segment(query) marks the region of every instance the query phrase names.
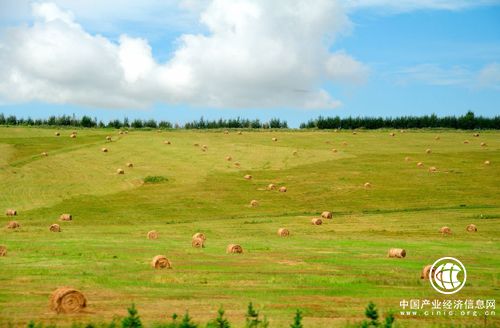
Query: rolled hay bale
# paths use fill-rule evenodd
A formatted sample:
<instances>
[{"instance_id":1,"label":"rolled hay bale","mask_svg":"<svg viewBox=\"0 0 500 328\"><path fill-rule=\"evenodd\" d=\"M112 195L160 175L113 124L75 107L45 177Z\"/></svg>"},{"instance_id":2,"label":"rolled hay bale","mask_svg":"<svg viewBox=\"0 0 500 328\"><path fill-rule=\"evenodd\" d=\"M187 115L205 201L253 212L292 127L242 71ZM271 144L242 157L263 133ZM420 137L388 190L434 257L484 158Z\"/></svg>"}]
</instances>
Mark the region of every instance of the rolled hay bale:
<instances>
[{"instance_id":1,"label":"rolled hay bale","mask_svg":"<svg viewBox=\"0 0 500 328\"><path fill-rule=\"evenodd\" d=\"M171 264L169 260L163 255L157 255L152 259L151 266L156 269L162 269L166 268L169 269L171 268Z\"/></svg>"},{"instance_id":2,"label":"rolled hay bale","mask_svg":"<svg viewBox=\"0 0 500 328\"><path fill-rule=\"evenodd\" d=\"M72 219L72 215L70 214L61 214L59 219L61 220L59 221L71 221Z\"/></svg>"},{"instance_id":3,"label":"rolled hay bale","mask_svg":"<svg viewBox=\"0 0 500 328\"><path fill-rule=\"evenodd\" d=\"M418 162L417 165L417 167L422 167L425 165L421 162Z\"/></svg>"},{"instance_id":4,"label":"rolled hay bale","mask_svg":"<svg viewBox=\"0 0 500 328\"><path fill-rule=\"evenodd\" d=\"M247 174L247 175L244 176L244 179L249 180L253 179L252 178L252 175Z\"/></svg>"},{"instance_id":5,"label":"rolled hay bale","mask_svg":"<svg viewBox=\"0 0 500 328\"><path fill-rule=\"evenodd\" d=\"M164 144L169 145L171 145L171 141L167 140L166 141L165 139Z\"/></svg>"},{"instance_id":6,"label":"rolled hay bale","mask_svg":"<svg viewBox=\"0 0 500 328\"><path fill-rule=\"evenodd\" d=\"M6 212L6 216L15 216L17 215L17 211L14 209L7 209Z\"/></svg>"},{"instance_id":7,"label":"rolled hay bale","mask_svg":"<svg viewBox=\"0 0 500 328\"><path fill-rule=\"evenodd\" d=\"M406 252L404 249L396 248L390 248L388 252L388 257L391 258L403 258L406 256Z\"/></svg>"},{"instance_id":8,"label":"rolled hay bale","mask_svg":"<svg viewBox=\"0 0 500 328\"><path fill-rule=\"evenodd\" d=\"M422 270L421 275L421 279L429 279L431 275L431 273L433 277L435 274L436 269L435 267L433 271L432 269L432 274L431 271L432 265L426 265Z\"/></svg>"},{"instance_id":9,"label":"rolled hay bale","mask_svg":"<svg viewBox=\"0 0 500 328\"><path fill-rule=\"evenodd\" d=\"M338 151L338 150L334 148L333 150L332 148L332 152L337 153Z\"/></svg>"},{"instance_id":10,"label":"rolled hay bale","mask_svg":"<svg viewBox=\"0 0 500 328\"><path fill-rule=\"evenodd\" d=\"M74 133L70 134L70 138L76 138L76 134L72 134Z\"/></svg>"},{"instance_id":11,"label":"rolled hay bale","mask_svg":"<svg viewBox=\"0 0 500 328\"><path fill-rule=\"evenodd\" d=\"M204 150L208 150L208 146L207 145L203 145L200 147Z\"/></svg>"},{"instance_id":12,"label":"rolled hay bale","mask_svg":"<svg viewBox=\"0 0 500 328\"><path fill-rule=\"evenodd\" d=\"M257 200L251 200L250 205L252 207L257 207L259 205Z\"/></svg>"},{"instance_id":13,"label":"rolled hay bale","mask_svg":"<svg viewBox=\"0 0 500 328\"><path fill-rule=\"evenodd\" d=\"M469 144L469 140L464 140L463 143L465 144Z\"/></svg>"},{"instance_id":14,"label":"rolled hay bale","mask_svg":"<svg viewBox=\"0 0 500 328\"><path fill-rule=\"evenodd\" d=\"M278 236L283 237L288 237L290 234L289 230L285 228L279 228L277 234L278 232Z\"/></svg>"},{"instance_id":15,"label":"rolled hay bale","mask_svg":"<svg viewBox=\"0 0 500 328\"><path fill-rule=\"evenodd\" d=\"M322 211L321 217L327 219L331 219L332 217L332 213L328 211L324 211L323 213Z\"/></svg>"},{"instance_id":16,"label":"rolled hay bale","mask_svg":"<svg viewBox=\"0 0 500 328\"><path fill-rule=\"evenodd\" d=\"M490 161L488 160L487 159L484 163L484 165L490 165Z\"/></svg>"},{"instance_id":17,"label":"rolled hay bale","mask_svg":"<svg viewBox=\"0 0 500 328\"><path fill-rule=\"evenodd\" d=\"M435 140L440 140L440 138L441 137L437 136L436 135Z\"/></svg>"},{"instance_id":18,"label":"rolled hay bale","mask_svg":"<svg viewBox=\"0 0 500 328\"><path fill-rule=\"evenodd\" d=\"M238 131L238 135L242 135L242 132L240 131Z\"/></svg>"},{"instance_id":19,"label":"rolled hay bale","mask_svg":"<svg viewBox=\"0 0 500 328\"><path fill-rule=\"evenodd\" d=\"M466 228L466 231L469 232L477 232L477 226L473 224L469 224Z\"/></svg>"},{"instance_id":20,"label":"rolled hay bale","mask_svg":"<svg viewBox=\"0 0 500 328\"><path fill-rule=\"evenodd\" d=\"M132 168L133 167L133 163L129 163L131 162L127 163L126 162L126 166L129 168Z\"/></svg>"},{"instance_id":21,"label":"rolled hay bale","mask_svg":"<svg viewBox=\"0 0 500 328\"><path fill-rule=\"evenodd\" d=\"M59 224L53 224L49 227L49 231L54 232L61 232L61 229Z\"/></svg>"},{"instance_id":22,"label":"rolled hay bale","mask_svg":"<svg viewBox=\"0 0 500 328\"><path fill-rule=\"evenodd\" d=\"M275 142L279 140L275 137L273 137L272 140L273 141Z\"/></svg>"},{"instance_id":23,"label":"rolled hay bale","mask_svg":"<svg viewBox=\"0 0 500 328\"><path fill-rule=\"evenodd\" d=\"M8 255L7 254L7 247L3 245L0 245L0 257Z\"/></svg>"},{"instance_id":24,"label":"rolled hay bale","mask_svg":"<svg viewBox=\"0 0 500 328\"><path fill-rule=\"evenodd\" d=\"M230 156L226 156L226 161L232 161L232 157Z\"/></svg>"},{"instance_id":25,"label":"rolled hay bale","mask_svg":"<svg viewBox=\"0 0 500 328\"><path fill-rule=\"evenodd\" d=\"M481 142L480 146L482 147L486 147L488 145L484 142Z\"/></svg>"},{"instance_id":26,"label":"rolled hay bale","mask_svg":"<svg viewBox=\"0 0 500 328\"><path fill-rule=\"evenodd\" d=\"M440 233L444 235L450 235L452 233L450 228L446 226L442 227L439 230Z\"/></svg>"},{"instance_id":27,"label":"rolled hay bale","mask_svg":"<svg viewBox=\"0 0 500 328\"><path fill-rule=\"evenodd\" d=\"M111 136L106 136L106 140L108 141L112 141L112 140Z\"/></svg>"},{"instance_id":28,"label":"rolled hay bale","mask_svg":"<svg viewBox=\"0 0 500 328\"><path fill-rule=\"evenodd\" d=\"M408 161L406 162L411 161L411 158L407 156L406 158L405 156L405 161Z\"/></svg>"},{"instance_id":29,"label":"rolled hay bale","mask_svg":"<svg viewBox=\"0 0 500 328\"><path fill-rule=\"evenodd\" d=\"M229 134L229 132L230 131L226 130L225 129L224 134Z\"/></svg>"},{"instance_id":30,"label":"rolled hay bale","mask_svg":"<svg viewBox=\"0 0 500 328\"><path fill-rule=\"evenodd\" d=\"M127 130L123 132L126 134L128 134L128 130Z\"/></svg>"},{"instance_id":31,"label":"rolled hay bale","mask_svg":"<svg viewBox=\"0 0 500 328\"><path fill-rule=\"evenodd\" d=\"M322 223L322 219L318 218L313 218L311 221L312 224L315 225L321 225Z\"/></svg>"},{"instance_id":32,"label":"rolled hay bale","mask_svg":"<svg viewBox=\"0 0 500 328\"><path fill-rule=\"evenodd\" d=\"M234 162L234 166L236 167L240 167L242 165L238 162Z\"/></svg>"},{"instance_id":33,"label":"rolled hay bale","mask_svg":"<svg viewBox=\"0 0 500 328\"><path fill-rule=\"evenodd\" d=\"M431 154L432 152L432 150L430 149L426 149L425 153L426 151L426 154Z\"/></svg>"},{"instance_id":34,"label":"rolled hay bale","mask_svg":"<svg viewBox=\"0 0 500 328\"><path fill-rule=\"evenodd\" d=\"M124 174L124 170L120 168L118 169L117 169L116 173L120 175L123 175Z\"/></svg>"},{"instance_id":35,"label":"rolled hay bale","mask_svg":"<svg viewBox=\"0 0 500 328\"><path fill-rule=\"evenodd\" d=\"M60 136L60 132L55 132L55 136Z\"/></svg>"},{"instance_id":36,"label":"rolled hay bale","mask_svg":"<svg viewBox=\"0 0 500 328\"><path fill-rule=\"evenodd\" d=\"M8 221L7 228L10 229L15 229L20 228L20 224L16 221L10 221L9 223Z\"/></svg>"},{"instance_id":37,"label":"rolled hay bale","mask_svg":"<svg viewBox=\"0 0 500 328\"><path fill-rule=\"evenodd\" d=\"M347 146L349 144L347 142L343 142L342 144L343 146Z\"/></svg>"},{"instance_id":38,"label":"rolled hay bale","mask_svg":"<svg viewBox=\"0 0 500 328\"><path fill-rule=\"evenodd\" d=\"M47 152L43 152L42 151L41 156L46 157L48 156L48 153Z\"/></svg>"},{"instance_id":39,"label":"rolled hay bale","mask_svg":"<svg viewBox=\"0 0 500 328\"><path fill-rule=\"evenodd\" d=\"M396 136L395 135L394 131L393 133L392 131L389 135L392 137Z\"/></svg>"},{"instance_id":40,"label":"rolled hay bale","mask_svg":"<svg viewBox=\"0 0 500 328\"><path fill-rule=\"evenodd\" d=\"M279 192L287 192L287 187L283 186L282 185L279 189Z\"/></svg>"},{"instance_id":41,"label":"rolled hay bale","mask_svg":"<svg viewBox=\"0 0 500 328\"><path fill-rule=\"evenodd\" d=\"M198 238L203 240L204 242L206 239L206 238L205 234L198 232L199 233L195 233L192 237L193 240Z\"/></svg>"},{"instance_id":42,"label":"rolled hay bale","mask_svg":"<svg viewBox=\"0 0 500 328\"><path fill-rule=\"evenodd\" d=\"M125 133L123 131L119 131L119 135L123 135Z\"/></svg>"},{"instance_id":43,"label":"rolled hay bale","mask_svg":"<svg viewBox=\"0 0 500 328\"><path fill-rule=\"evenodd\" d=\"M194 238L196 239L192 239L192 247L195 248L202 248L206 247L204 245L204 240L200 238Z\"/></svg>"},{"instance_id":44,"label":"rolled hay bale","mask_svg":"<svg viewBox=\"0 0 500 328\"><path fill-rule=\"evenodd\" d=\"M198 147L199 147L199 143L194 143L193 146Z\"/></svg>"},{"instance_id":45,"label":"rolled hay bale","mask_svg":"<svg viewBox=\"0 0 500 328\"><path fill-rule=\"evenodd\" d=\"M403 130L400 130L400 133L405 133L407 131Z\"/></svg>"},{"instance_id":46,"label":"rolled hay bale","mask_svg":"<svg viewBox=\"0 0 500 328\"><path fill-rule=\"evenodd\" d=\"M159 235L157 231L153 230L147 233L147 239L151 240L155 240L158 239Z\"/></svg>"},{"instance_id":47,"label":"rolled hay bale","mask_svg":"<svg viewBox=\"0 0 500 328\"><path fill-rule=\"evenodd\" d=\"M235 253L239 254L244 252L241 246L237 244L230 244L227 246L226 253L230 254Z\"/></svg>"},{"instance_id":48,"label":"rolled hay bale","mask_svg":"<svg viewBox=\"0 0 500 328\"><path fill-rule=\"evenodd\" d=\"M267 190L276 190L277 186L276 188L276 185L271 183L271 185L270 183L267 187Z\"/></svg>"},{"instance_id":49,"label":"rolled hay bale","mask_svg":"<svg viewBox=\"0 0 500 328\"><path fill-rule=\"evenodd\" d=\"M108 149L104 147L101 149L102 152L107 153L108 151Z\"/></svg>"},{"instance_id":50,"label":"rolled hay bale","mask_svg":"<svg viewBox=\"0 0 500 328\"><path fill-rule=\"evenodd\" d=\"M80 292L72 288L68 287L60 287L51 294L50 299L49 305L50 309L58 313L74 313L79 312L85 308L87 304L87 301L84 295Z\"/></svg>"},{"instance_id":51,"label":"rolled hay bale","mask_svg":"<svg viewBox=\"0 0 500 328\"><path fill-rule=\"evenodd\" d=\"M432 173L434 173L438 171L436 167L432 166L430 167L429 167L428 171Z\"/></svg>"},{"instance_id":52,"label":"rolled hay bale","mask_svg":"<svg viewBox=\"0 0 500 328\"><path fill-rule=\"evenodd\" d=\"M481 135L478 133L474 133L473 135L474 137L478 137Z\"/></svg>"},{"instance_id":53,"label":"rolled hay bale","mask_svg":"<svg viewBox=\"0 0 500 328\"><path fill-rule=\"evenodd\" d=\"M298 155L298 151L296 150L295 149L292 153L293 157L294 156Z\"/></svg>"},{"instance_id":54,"label":"rolled hay bale","mask_svg":"<svg viewBox=\"0 0 500 328\"><path fill-rule=\"evenodd\" d=\"M355 131L352 132L353 135L357 135L357 132Z\"/></svg>"},{"instance_id":55,"label":"rolled hay bale","mask_svg":"<svg viewBox=\"0 0 500 328\"><path fill-rule=\"evenodd\" d=\"M370 182L366 182L365 184L364 182L364 188L371 188L372 186Z\"/></svg>"}]
</instances>

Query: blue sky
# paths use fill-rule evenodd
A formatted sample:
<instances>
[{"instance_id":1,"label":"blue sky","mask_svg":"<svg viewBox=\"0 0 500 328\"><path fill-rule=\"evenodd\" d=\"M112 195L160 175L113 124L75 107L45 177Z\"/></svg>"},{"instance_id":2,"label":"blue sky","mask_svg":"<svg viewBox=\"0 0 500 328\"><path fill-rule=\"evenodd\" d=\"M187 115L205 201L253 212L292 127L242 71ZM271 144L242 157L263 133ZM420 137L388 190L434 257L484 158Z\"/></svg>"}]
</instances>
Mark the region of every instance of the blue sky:
<instances>
[{"instance_id":1,"label":"blue sky","mask_svg":"<svg viewBox=\"0 0 500 328\"><path fill-rule=\"evenodd\" d=\"M90 115L105 120L127 117L164 119L180 123L204 116L215 119L237 117L268 119L278 117L286 120L293 126L319 115L388 116L429 114L460 115L471 109L477 114L488 116L500 115L500 3L496 1L402 1L398 7L389 1L355 1L348 5L344 2L295 0L268 5L265 1L237 0L238 6L226 0L198 1L138 1L126 0L120 8L116 0L103 5L76 6L69 1L32 4L28 1L0 1L0 100L0 112L19 116L44 117L54 114ZM47 39L54 44L46 47Z\"/></svg>"}]
</instances>

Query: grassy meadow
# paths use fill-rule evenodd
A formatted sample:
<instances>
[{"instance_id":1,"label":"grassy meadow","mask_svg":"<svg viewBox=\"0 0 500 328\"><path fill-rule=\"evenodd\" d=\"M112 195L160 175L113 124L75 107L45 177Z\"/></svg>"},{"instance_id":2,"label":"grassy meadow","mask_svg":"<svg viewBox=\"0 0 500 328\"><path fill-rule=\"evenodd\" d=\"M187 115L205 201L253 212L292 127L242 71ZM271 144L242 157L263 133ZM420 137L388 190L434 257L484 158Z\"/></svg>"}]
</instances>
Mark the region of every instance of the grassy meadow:
<instances>
[{"instance_id":1,"label":"grassy meadow","mask_svg":"<svg viewBox=\"0 0 500 328\"><path fill-rule=\"evenodd\" d=\"M0 257L0 326L25 326L31 319L66 327L75 322L108 321L115 316L124 316L129 305L134 302L144 323L148 324L165 320L175 312L182 315L187 309L195 322L204 323L215 315L222 304L230 321L237 327L243 326L246 306L250 300L269 320L272 327L288 327L297 308L303 309L305 327L342 327L362 321L366 304L373 300L381 313L398 309L401 299L500 299L500 131L484 131L476 138L471 131L436 130L332 132L306 131L233 131L134 131L120 135L116 129L78 129L76 139L68 137L72 130L40 128L0 127L0 208L3 217L0 229L0 244L8 247L7 257ZM458 257L468 269L467 285L458 293L450 296L438 294L420 275L422 267L444 256ZM400 327L457 326L499 326L499 314L489 317L395 317ZM71 286L83 292L89 302L85 312L71 315L55 314L48 309L49 294L59 286ZM157 254L167 255L173 269L154 270L149 263ZM16 209L21 227L15 230L5 228L10 219L2 212L10 207ZM191 248L191 236L198 231L207 235L206 248ZM393 247L406 249L408 255L403 259L387 258L387 250ZM311 225L311 219L331 210L334 218L318 226ZM232 243L241 244L244 254L225 254L226 246ZM287 187L287 193L265 190L269 183ZM166 180L156 183L143 183L147 176L161 176ZM452 236L442 236L438 231L443 225L452 228ZM291 234L288 238L278 237L277 229L287 227ZM59 222L60 213L72 213L73 221ZM147 240L146 233L151 230L159 231L158 240ZM47 228L54 223L61 224L62 233L53 233ZM478 233L467 233L464 228L471 223L477 224ZM248 206L253 198L260 203L257 207ZM124 169L125 175L116 174L118 168ZM250 180L243 179L246 173L254 177ZM428 172L435 165L437 172Z\"/></svg>"}]
</instances>

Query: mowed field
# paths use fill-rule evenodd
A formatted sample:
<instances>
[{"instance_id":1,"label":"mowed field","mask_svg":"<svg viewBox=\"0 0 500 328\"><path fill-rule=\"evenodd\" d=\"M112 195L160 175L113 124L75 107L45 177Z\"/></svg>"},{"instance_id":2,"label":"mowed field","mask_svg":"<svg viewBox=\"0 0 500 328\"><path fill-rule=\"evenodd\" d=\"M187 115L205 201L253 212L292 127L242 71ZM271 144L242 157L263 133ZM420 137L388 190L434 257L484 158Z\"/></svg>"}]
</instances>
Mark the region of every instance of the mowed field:
<instances>
[{"instance_id":1,"label":"mowed field","mask_svg":"<svg viewBox=\"0 0 500 328\"><path fill-rule=\"evenodd\" d=\"M0 210L15 208L21 228L14 230L5 228L10 219L3 214L0 243L8 248L7 256L0 258L0 326L22 326L32 319L68 327L74 322L105 321L126 314L126 308L135 302L143 322L149 324L167 319L173 313L183 314L187 309L196 322L203 323L215 316L220 305L236 328L243 325L246 306L250 300L269 320L272 327L288 327L297 308L303 309L305 327L340 327L361 322L368 301L375 302L381 313L398 309L401 299L500 299L500 132L485 131L475 138L470 131L416 130L389 136L390 130L350 132L286 131L245 131L240 135L235 131L133 131L119 136L118 130L79 129L75 140L68 137L72 130L0 127ZM449 296L438 294L420 275L422 267L444 256L458 257L467 268L467 283L459 293ZM59 286L70 286L82 291L89 301L85 313L69 315L52 313L47 306L50 293ZM406 318L395 315L401 327L423 327L453 324L467 326L500 326L499 314L493 317L426 317ZM172 269L156 270L150 267L151 258L161 253L172 262ZM198 231L207 235L206 248L191 248L191 236ZM408 255L403 259L387 258L387 250L393 247L406 249ZM333 218L318 226L310 223L324 211L333 211ZM241 244L244 254L226 254L226 246L232 243ZM169 180L152 184L142 182L146 176L163 176ZM265 190L269 183L287 187L287 193ZM277 230L283 227L291 230L288 238L278 237ZM147 240L146 235L151 229L159 232L158 240ZM452 235L443 237L438 231L443 226L451 227ZM73 221L59 222L61 213L72 213ZM61 233L49 232L52 223L61 224ZM465 229L471 223L477 225L478 233L467 233ZM249 206L251 200L258 200L259 207ZM125 174L117 175L117 168L124 168ZM437 167L437 172L429 172L429 166ZM244 180L246 174L252 175L254 179Z\"/></svg>"}]
</instances>

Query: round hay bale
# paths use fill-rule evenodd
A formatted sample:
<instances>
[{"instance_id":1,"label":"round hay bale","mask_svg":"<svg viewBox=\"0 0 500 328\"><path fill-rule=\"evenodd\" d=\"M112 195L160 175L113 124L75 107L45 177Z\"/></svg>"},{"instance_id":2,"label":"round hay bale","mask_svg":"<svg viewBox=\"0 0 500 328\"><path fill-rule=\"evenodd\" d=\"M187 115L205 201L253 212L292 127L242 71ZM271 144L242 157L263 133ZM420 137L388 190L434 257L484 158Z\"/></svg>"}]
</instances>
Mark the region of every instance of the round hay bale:
<instances>
[{"instance_id":1,"label":"round hay bale","mask_svg":"<svg viewBox=\"0 0 500 328\"><path fill-rule=\"evenodd\" d=\"M201 148L205 150L209 149L208 148L208 146L206 145L202 145Z\"/></svg>"},{"instance_id":2,"label":"round hay bale","mask_svg":"<svg viewBox=\"0 0 500 328\"><path fill-rule=\"evenodd\" d=\"M293 157L294 156L298 155L298 151L296 150L295 149L292 153Z\"/></svg>"},{"instance_id":3,"label":"round hay bale","mask_svg":"<svg viewBox=\"0 0 500 328\"><path fill-rule=\"evenodd\" d=\"M484 165L490 165L490 161L488 160L487 159L484 163Z\"/></svg>"},{"instance_id":4,"label":"round hay bale","mask_svg":"<svg viewBox=\"0 0 500 328\"><path fill-rule=\"evenodd\" d=\"M0 245L0 257L6 256L7 254L7 247L3 245Z\"/></svg>"},{"instance_id":5,"label":"round hay bale","mask_svg":"<svg viewBox=\"0 0 500 328\"><path fill-rule=\"evenodd\" d=\"M199 147L199 143L194 143L193 146L198 147Z\"/></svg>"},{"instance_id":6,"label":"round hay bale","mask_svg":"<svg viewBox=\"0 0 500 328\"><path fill-rule=\"evenodd\" d=\"M48 156L48 153L47 152L43 152L42 151L41 156L46 157Z\"/></svg>"},{"instance_id":7,"label":"round hay bale","mask_svg":"<svg viewBox=\"0 0 500 328\"><path fill-rule=\"evenodd\" d=\"M55 136L60 136L60 132L55 132Z\"/></svg>"},{"instance_id":8,"label":"round hay bale","mask_svg":"<svg viewBox=\"0 0 500 328\"><path fill-rule=\"evenodd\" d=\"M119 131L119 135L123 135L125 133L123 131Z\"/></svg>"},{"instance_id":9,"label":"round hay bale","mask_svg":"<svg viewBox=\"0 0 500 328\"><path fill-rule=\"evenodd\" d=\"M407 131L403 130L400 130L400 133L405 133Z\"/></svg>"},{"instance_id":10,"label":"round hay bale","mask_svg":"<svg viewBox=\"0 0 500 328\"><path fill-rule=\"evenodd\" d=\"M238 135L242 135L242 132L240 131L238 131Z\"/></svg>"},{"instance_id":11,"label":"round hay bale","mask_svg":"<svg viewBox=\"0 0 500 328\"><path fill-rule=\"evenodd\" d=\"M418 162L417 165L417 167L422 167L425 165L421 162Z\"/></svg>"},{"instance_id":12,"label":"round hay bale","mask_svg":"<svg viewBox=\"0 0 500 328\"><path fill-rule=\"evenodd\" d=\"M324 211L323 213L322 211L321 217L327 219L331 219L332 217L332 213L328 211Z\"/></svg>"},{"instance_id":13,"label":"round hay bale","mask_svg":"<svg viewBox=\"0 0 500 328\"><path fill-rule=\"evenodd\" d=\"M120 168L118 169L117 169L116 173L120 175L123 175L124 174L124 170Z\"/></svg>"},{"instance_id":14,"label":"round hay bale","mask_svg":"<svg viewBox=\"0 0 500 328\"><path fill-rule=\"evenodd\" d=\"M464 140L463 143L465 144L469 144L469 140Z\"/></svg>"},{"instance_id":15,"label":"round hay bale","mask_svg":"<svg viewBox=\"0 0 500 328\"><path fill-rule=\"evenodd\" d=\"M17 211L14 209L7 209L6 212L6 216L15 216L17 215Z\"/></svg>"},{"instance_id":16,"label":"round hay bale","mask_svg":"<svg viewBox=\"0 0 500 328\"><path fill-rule=\"evenodd\" d=\"M59 221L71 221L72 219L72 215L70 214L61 214L59 219L61 220Z\"/></svg>"},{"instance_id":17,"label":"round hay bale","mask_svg":"<svg viewBox=\"0 0 500 328\"><path fill-rule=\"evenodd\" d=\"M128 134L128 130L127 130L123 132L126 134Z\"/></svg>"},{"instance_id":18,"label":"round hay bale","mask_svg":"<svg viewBox=\"0 0 500 328\"><path fill-rule=\"evenodd\" d=\"M153 230L147 233L147 239L151 240L155 240L158 239L159 235L157 231Z\"/></svg>"},{"instance_id":19,"label":"round hay bale","mask_svg":"<svg viewBox=\"0 0 500 328\"><path fill-rule=\"evenodd\" d=\"M273 137L272 140L273 141L275 142L279 140L275 137Z\"/></svg>"},{"instance_id":20,"label":"round hay bale","mask_svg":"<svg viewBox=\"0 0 500 328\"><path fill-rule=\"evenodd\" d=\"M277 186L276 188L276 185L271 183L271 185L270 183L267 187L267 190L276 190Z\"/></svg>"},{"instance_id":21,"label":"round hay bale","mask_svg":"<svg viewBox=\"0 0 500 328\"><path fill-rule=\"evenodd\" d=\"M16 221L10 221L9 223L8 221L7 228L10 229L15 229L20 228L20 224Z\"/></svg>"},{"instance_id":22,"label":"round hay bale","mask_svg":"<svg viewBox=\"0 0 500 328\"><path fill-rule=\"evenodd\" d=\"M251 200L250 205L252 207L257 207L259 204L257 200Z\"/></svg>"},{"instance_id":23,"label":"round hay bale","mask_svg":"<svg viewBox=\"0 0 500 328\"><path fill-rule=\"evenodd\" d=\"M355 131L352 132L353 135L357 135L357 132Z\"/></svg>"},{"instance_id":24,"label":"round hay bale","mask_svg":"<svg viewBox=\"0 0 500 328\"><path fill-rule=\"evenodd\" d=\"M431 275L431 271L432 265L426 265L422 270L421 275L421 279L429 279ZM436 275L435 274L436 269L435 267L433 271L432 269L432 276Z\"/></svg>"},{"instance_id":25,"label":"round hay bale","mask_svg":"<svg viewBox=\"0 0 500 328\"><path fill-rule=\"evenodd\" d=\"M446 226L442 227L439 230L440 233L444 235L450 235L452 233L450 228Z\"/></svg>"},{"instance_id":26,"label":"round hay bale","mask_svg":"<svg viewBox=\"0 0 500 328\"><path fill-rule=\"evenodd\" d=\"M435 140L440 140L440 138L441 137L437 136L436 135Z\"/></svg>"},{"instance_id":27,"label":"round hay bale","mask_svg":"<svg viewBox=\"0 0 500 328\"><path fill-rule=\"evenodd\" d=\"M50 297L50 301L49 305L50 309L58 313L74 313L79 312L85 308L87 301L84 295L80 292L74 289L67 287L62 287L57 289L52 293Z\"/></svg>"},{"instance_id":28,"label":"round hay bale","mask_svg":"<svg viewBox=\"0 0 500 328\"><path fill-rule=\"evenodd\" d=\"M428 171L432 173L433 173L437 172L437 168L433 166L429 167Z\"/></svg>"},{"instance_id":29,"label":"round hay bale","mask_svg":"<svg viewBox=\"0 0 500 328\"><path fill-rule=\"evenodd\" d=\"M396 248L390 248L388 252L388 257L393 258L403 258L406 256L406 252L404 249Z\"/></svg>"},{"instance_id":30,"label":"round hay bale","mask_svg":"<svg viewBox=\"0 0 500 328\"><path fill-rule=\"evenodd\" d=\"M226 253L231 254L235 254L233 253L239 254L243 253L243 250L241 246L237 244L230 244L227 246Z\"/></svg>"},{"instance_id":31,"label":"round hay bale","mask_svg":"<svg viewBox=\"0 0 500 328\"><path fill-rule=\"evenodd\" d=\"M106 136L106 140L108 141L112 141L112 140L111 136Z\"/></svg>"},{"instance_id":32,"label":"round hay bale","mask_svg":"<svg viewBox=\"0 0 500 328\"><path fill-rule=\"evenodd\" d=\"M391 137L394 137L395 135L394 131L393 133L392 131L390 134Z\"/></svg>"},{"instance_id":33,"label":"round hay bale","mask_svg":"<svg viewBox=\"0 0 500 328\"><path fill-rule=\"evenodd\" d=\"M364 182L364 187L367 188L371 188L372 186L370 182L366 182L365 184Z\"/></svg>"},{"instance_id":34,"label":"round hay bale","mask_svg":"<svg viewBox=\"0 0 500 328\"><path fill-rule=\"evenodd\" d=\"M481 142L480 146L482 147L486 147L488 145L484 142Z\"/></svg>"},{"instance_id":35,"label":"round hay bale","mask_svg":"<svg viewBox=\"0 0 500 328\"><path fill-rule=\"evenodd\" d=\"M477 226L473 224L469 224L466 228L466 231L469 232L477 232Z\"/></svg>"},{"instance_id":36,"label":"round hay bale","mask_svg":"<svg viewBox=\"0 0 500 328\"><path fill-rule=\"evenodd\" d=\"M405 156L405 161L407 161L407 162L411 160L411 158L407 156L406 158Z\"/></svg>"},{"instance_id":37,"label":"round hay bale","mask_svg":"<svg viewBox=\"0 0 500 328\"><path fill-rule=\"evenodd\" d=\"M252 178L252 176L248 174L244 176L244 179L249 180L253 179Z\"/></svg>"},{"instance_id":38,"label":"round hay bale","mask_svg":"<svg viewBox=\"0 0 500 328\"><path fill-rule=\"evenodd\" d=\"M206 239L206 238L205 234L198 232L199 233L195 233L192 237L192 239L196 239L198 238L203 240L204 242Z\"/></svg>"},{"instance_id":39,"label":"round hay bale","mask_svg":"<svg viewBox=\"0 0 500 328\"><path fill-rule=\"evenodd\" d=\"M200 238L195 238L193 239L192 240L192 247L195 248L202 248L206 247L204 245L204 240Z\"/></svg>"},{"instance_id":40,"label":"round hay bale","mask_svg":"<svg viewBox=\"0 0 500 328\"><path fill-rule=\"evenodd\" d=\"M234 162L234 166L239 168L241 165L239 162Z\"/></svg>"},{"instance_id":41,"label":"round hay bale","mask_svg":"<svg viewBox=\"0 0 500 328\"><path fill-rule=\"evenodd\" d=\"M342 144L343 146L347 146L349 144L347 142L343 142Z\"/></svg>"},{"instance_id":42,"label":"round hay bale","mask_svg":"<svg viewBox=\"0 0 500 328\"><path fill-rule=\"evenodd\" d=\"M332 152L337 153L338 151L338 150L334 148L333 150L332 148Z\"/></svg>"},{"instance_id":43,"label":"round hay bale","mask_svg":"<svg viewBox=\"0 0 500 328\"><path fill-rule=\"evenodd\" d=\"M225 129L224 134L229 134L229 132L230 131L226 130Z\"/></svg>"},{"instance_id":44,"label":"round hay bale","mask_svg":"<svg viewBox=\"0 0 500 328\"><path fill-rule=\"evenodd\" d=\"M479 137L480 136L479 133L474 133L473 136L475 137Z\"/></svg>"},{"instance_id":45,"label":"round hay bale","mask_svg":"<svg viewBox=\"0 0 500 328\"><path fill-rule=\"evenodd\" d=\"M289 230L285 228L279 228L277 234L278 232L278 236L283 237L288 237L290 234Z\"/></svg>"},{"instance_id":46,"label":"round hay bale","mask_svg":"<svg viewBox=\"0 0 500 328\"><path fill-rule=\"evenodd\" d=\"M163 144L170 145L171 145L171 142L168 140L167 140L163 142L165 143Z\"/></svg>"},{"instance_id":47,"label":"round hay bale","mask_svg":"<svg viewBox=\"0 0 500 328\"><path fill-rule=\"evenodd\" d=\"M133 167L133 163L126 163L126 165L128 168L132 168Z\"/></svg>"},{"instance_id":48,"label":"round hay bale","mask_svg":"<svg viewBox=\"0 0 500 328\"><path fill-rule=\"evenodd\" d=\"M226 161L232 161L232 157L230 156L226 156Z\"/></svg>"},{"instance_id":49,"label":"round hay bale","mask_svg":"<svg viewBox=\"0 0 500 328\"><path fill-rule=\"evenodd\" d=\"M322 220L319 218L313 218L311 221L312 224L315 225L320 225L322 224Z\"/></svg>"},{"instance_id":50,"label":"round hay bale","mask_svg":"<svg viewBox=\"0 0 500 328\"><path fill-rule=\"evenodd\" d=\"M59 224L53 224L49 227L49 231L54 232L61 232L61 228L60 228Z\"/></svg>"},{"instance_id":51,"label":"round hay bale","mask_svg":"<svg viewBox=\"0 0 500 328\"><path fill-rule=\"evenodd\" d=\"M424 151L428 154L431 154L432 152L432 150L430 149L426 149L426 151Z\"/></svg>"},{"instance_id":52,"label":"round hay bale","mask_svg":"<svg viewBox=\"0 0 500 328\"><path fill-rule=\"evenodd\" d=\"M287 192L287 187L283 186L282 185L279 189L279 192Z\"/></svg>"},{"instance_id":53,"label":"round hay bale","mask_svg":"<svg viewBox=\"0 0 500 328\"><path fill-rule=\"evenodd\" d=\"M76 134L70 134L70 138L76 138Z\"/></svg>"},{"instance_id":54,"label":"round hay bale","mask_svg":"<svg viewBox=\"0 0 500 328\"><path fill-rule=\"evenodd\" d=\"M104 147L101 149L102 152L107 153L108 151L108 149Z\"/></svg>"},{"instance_id":55,"label":"round hay bale","mask_svg":"<svg viewBox=\"0 0 500 328\"><path fill-rule=\"evenodd\" d=\"M163 255L157 255L152 259L151 266L156 269L162 269L166 268L169 269L171 268L171 264L169 260Z\"/></svg>"}]
</instances>

